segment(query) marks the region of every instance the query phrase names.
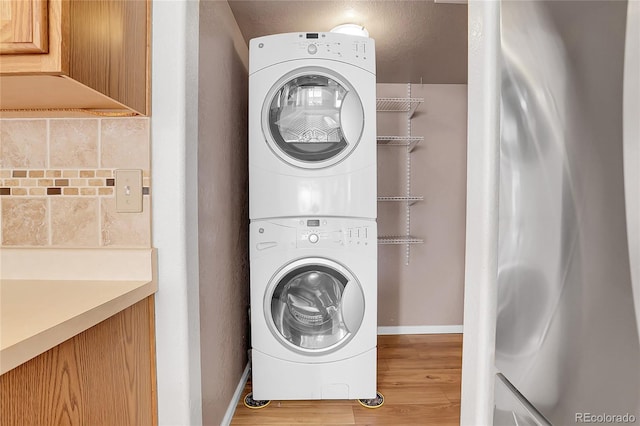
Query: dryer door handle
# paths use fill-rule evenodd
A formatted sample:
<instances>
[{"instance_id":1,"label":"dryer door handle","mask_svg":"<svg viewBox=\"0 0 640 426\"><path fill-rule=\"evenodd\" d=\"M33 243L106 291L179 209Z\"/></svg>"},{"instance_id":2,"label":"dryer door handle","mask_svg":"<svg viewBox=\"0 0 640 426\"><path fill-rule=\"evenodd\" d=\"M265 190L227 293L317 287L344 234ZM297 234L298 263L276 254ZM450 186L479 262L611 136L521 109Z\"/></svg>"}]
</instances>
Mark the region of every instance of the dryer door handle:
<instances>
[{"instance_id":1,"label":"dryer door handle","mask_svg":"<svg viewBox=\"0 0 640 426\"><path fill-rule=\"evenodd\" d=\"M364 126L364 114L363 107L359 98L355 92L349 90L343 99L340 112L340 123L341 129L347 144L353 144L357 143L362 133Z\"/></svg>"},{"instance_id":2,"label":"dryer door handle","mask_svg":"<svg viewBox=\"0 0 640 426\"><path fill-rule=\"evenodd\" d=\"M354 333L358 330L363 320L365 307L364 296L360 287L356 284L352 282L348 282L344 289L342 297L341 310L343 320L348 331Z\"/></svg>"}]
</instances>

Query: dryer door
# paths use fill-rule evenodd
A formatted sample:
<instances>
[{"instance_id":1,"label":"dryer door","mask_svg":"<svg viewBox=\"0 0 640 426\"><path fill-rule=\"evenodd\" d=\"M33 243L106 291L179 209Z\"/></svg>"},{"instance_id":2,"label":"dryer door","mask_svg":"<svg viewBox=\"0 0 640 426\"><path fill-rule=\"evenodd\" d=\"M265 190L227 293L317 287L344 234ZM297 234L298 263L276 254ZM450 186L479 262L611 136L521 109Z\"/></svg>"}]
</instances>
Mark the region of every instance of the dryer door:
<instances>
[{"instance_id":1,"label":"dryer door","mask_svg":"<svg viewBox=\"0 0 640 426\"><path fill-rule=\"evenodd\" d=\"M274 335L284 344L298 352L322 354L335 350L347 343L356 333L361 325L364 314L364 296L361 286L354 276L342 265L324 258L309 258L298 260L287 265L276 274L268 287L264 305L267 321Z\"/></svg>"},{"instance_id":2,"label":"dryer door","mask_svg":"<svg viewBox=\"0 0 640 426\"><path fill-rule=\"evenodd\" d=\"M314 169L328 167L341 161L353 152L360 140L364 127L364 110L359 96L350 84L338 74L328 69L316 67L306 67L295 71L286 75L274 85L267 96L263 108L262 128L267 142L272 151L285 162L297 167Z\"/></svg>"}]
</instances>

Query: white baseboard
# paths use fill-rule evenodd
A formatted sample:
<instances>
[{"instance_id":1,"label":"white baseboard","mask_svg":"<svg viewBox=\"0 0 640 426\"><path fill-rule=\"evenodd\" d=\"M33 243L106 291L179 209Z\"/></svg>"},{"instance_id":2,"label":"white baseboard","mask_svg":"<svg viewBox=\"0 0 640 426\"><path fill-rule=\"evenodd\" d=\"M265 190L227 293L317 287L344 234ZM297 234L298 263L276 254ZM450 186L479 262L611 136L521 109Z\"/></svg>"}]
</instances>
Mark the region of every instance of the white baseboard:
<instances>
[{"instance_id":1,"label":"white baseboard","mask_svg":"<svg viewBox=\"0 0 640 426\"><path fill-rule=\"evenodd\" d=\"M463 333L463 325L438 325L436 326L382 326L377 328L377 334L381 335L417 334L458 334Z\"/></svg>"},{"instance_id":2,"label":"white baseboard","mask_svg":"<svg viewBox=\"0 0 640 426\"><path fill-rule=\"evenodd\" d=\"M230 425L232 419L236 409L236 407L242 395L243 390L249 377L250 367L248 362L242 375L227 409L224 417L221 422L221 426L226 426Z\"/></svg>"}]
</instances>

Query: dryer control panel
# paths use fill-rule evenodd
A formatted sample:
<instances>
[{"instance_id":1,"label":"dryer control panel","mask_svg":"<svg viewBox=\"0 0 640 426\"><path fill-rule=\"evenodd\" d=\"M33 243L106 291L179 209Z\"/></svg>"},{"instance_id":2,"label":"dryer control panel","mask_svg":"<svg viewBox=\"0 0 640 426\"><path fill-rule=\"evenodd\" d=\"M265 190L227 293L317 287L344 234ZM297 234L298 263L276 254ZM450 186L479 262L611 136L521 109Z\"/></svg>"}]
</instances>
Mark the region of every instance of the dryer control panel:
<instances>
[{"instance_id":1,"label":"dryer control panel","mask_svg":"<svg viewBox=\"0 0 640 426\"><path fill-rule=\"evenodd\" d=\"M250 40L250 74L275 63L299 59L322 59L342 61L362 68L375 74L375 42L372 38L329 32L321 32L319 33L293 33L279 34L261 37Z\"/></svg>"},{"instance_id":2,"label":"dryer control panel","mask_svg":"<svg viewBox=\"0 0 640 426\"><path fill-rule=\"evenodd\" d=\"M367 53L374 54L372 46L368 46L368 38L362 37L354 37L354 40L336 40L326 39L326 35L324 32L320 37L309 39L307 33L307 39L303 34L299 34L299 40L295 45L299 55L304 58L305 53L311 57L321 57L338 60L346 60L356 65L360 65L367 62ZM318 33L313 34L318 35Z\"/></svg>"}]
</instances>

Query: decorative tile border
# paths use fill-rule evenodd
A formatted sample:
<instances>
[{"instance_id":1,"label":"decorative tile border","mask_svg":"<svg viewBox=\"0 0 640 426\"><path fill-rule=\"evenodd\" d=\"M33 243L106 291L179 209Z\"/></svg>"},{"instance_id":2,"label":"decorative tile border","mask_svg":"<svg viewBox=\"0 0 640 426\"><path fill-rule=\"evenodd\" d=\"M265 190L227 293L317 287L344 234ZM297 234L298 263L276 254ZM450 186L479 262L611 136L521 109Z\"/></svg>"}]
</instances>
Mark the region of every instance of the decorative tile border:
<instances>
[{"instance_id":1,"label":"decorative tile border","mask_svg":"<svg viewBox=\"0 0 640 426\"><path fill-rule=\"evenodd\" d=\"M109 197L114 195L115 180L114 175L115 169L1 169L0 174L0 196L31 196L35 197L46 196L92 196ZM150 195L150 179L148 171L143 171L143 195Z\"/></svg>"}]
</instances>

